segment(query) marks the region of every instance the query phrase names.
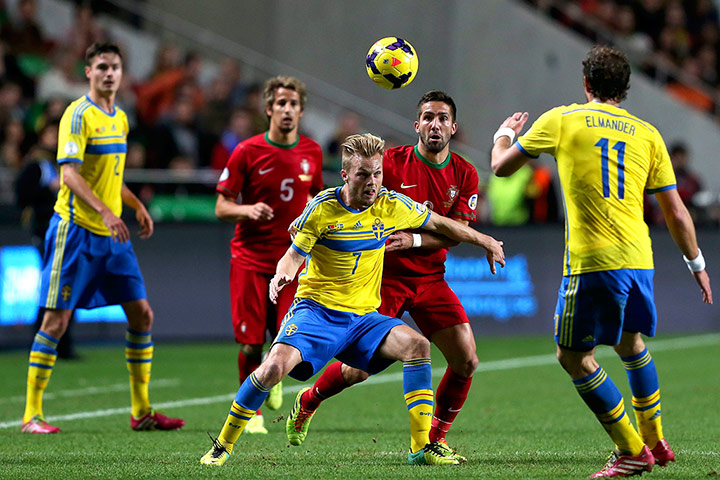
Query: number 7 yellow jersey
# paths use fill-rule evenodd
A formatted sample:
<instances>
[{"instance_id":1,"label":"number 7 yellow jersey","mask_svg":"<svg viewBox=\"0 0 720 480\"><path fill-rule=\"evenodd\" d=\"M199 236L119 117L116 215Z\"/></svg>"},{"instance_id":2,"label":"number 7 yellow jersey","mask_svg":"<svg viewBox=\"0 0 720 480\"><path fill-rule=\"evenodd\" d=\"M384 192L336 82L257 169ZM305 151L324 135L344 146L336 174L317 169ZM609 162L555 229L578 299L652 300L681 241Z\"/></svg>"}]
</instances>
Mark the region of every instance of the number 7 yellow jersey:
<instances>
[{"instance_id":1,"label":"number 7 yellow jersey","mask_svg":"<svg viewBox=\"0 0 720 480\"><path fill-rule=\"evenodd\" d=\"M128 123L126 113L115 106L112 115L99 108L87 95L76 100L69 105L62 116L59 128L57 160L58 164L73 162L80 164L80 174L93 192L115 215L120 216L122 209L121 193L127 146ZM64 219L72 222L97 234L107 236L111 234L97 212L75 195L64 182L61 174L61 186L54 209Z\"/></svg>"},{"instance_id":2,"label":"number 7 yellow jersey","mask_svg":"<svg viewBox=\"0 0 720 480\"><path fill-rule=\"evenodd\" d=\"M425 225L431 214L426 207L399 193L381 187L374 204L363 210L356 210L346 205L342 200L340 192L342 187L334 187L323 191L310 201L301 215L293 224L299 231L292 244L292 248L307 259L305 269L298 275L299 283L295 299L311 299L328 308L363 315L377 309L381 303L380 290L385 244L390 235L399 230L419 228Z\"/></svg>"},{"instance_id":3,"label":"number 7 yellow jersey","mask_svg":"<svg viewBox=\"0 0 720 480\"><path fill-rule=\"evenodd\" d=\"M602 103L591 103L556 107L543 114L517 142L517 146L526 156L537 157L541 152L555 156L564 199L566 223L566 236L564 258L564 275L628 268L637 269L653 269L651 242L643 216L645 192L650 193L676 188L676 180L664 141L656 128L619 107Z\"/></svg>"}]
</instances>

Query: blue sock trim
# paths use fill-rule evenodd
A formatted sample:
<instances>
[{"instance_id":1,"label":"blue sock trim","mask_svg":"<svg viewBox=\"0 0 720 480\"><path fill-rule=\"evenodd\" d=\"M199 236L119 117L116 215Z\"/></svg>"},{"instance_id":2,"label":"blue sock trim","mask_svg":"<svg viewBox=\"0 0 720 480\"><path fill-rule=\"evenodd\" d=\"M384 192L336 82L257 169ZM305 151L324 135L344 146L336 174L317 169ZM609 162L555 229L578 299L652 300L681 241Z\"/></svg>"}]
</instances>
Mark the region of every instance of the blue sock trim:
<instances>
[{"instance_id":1,"label":"blue sock trim","mask_svg":"<svg viewBox=\"0 0 720 480\"><path fill-rule=\"evenodd\" d=\"M592 411L597 415L606 413L614 409L622 400L622 396L611 378L607 375L601 366L593 373L583 378L572 380L581 397Z\"/></svg>"},{"instance_id":2,"label":"blue sock trim","mask_svg":"<svg viewBox=\"0 0 720 480\"><path fill-rule=\"evenodd\" d=\"M243 382L238 391L235 398L235 402L242 407L254 411L260 408L268 395L268 391L265 391L258 388L253 381L254 372ZM259 383L256 378L255 382Z\"/></svg>"},{"instance_id":3,"label":"blue sock trim","mask_svg":"<svg viewBox=\"0 0 720 480\"><path fill-rule=\"evenodd\" d=\"M57 346L57 343L59 343L59 339L57 339L41 331L38 331L36 335L39 335L44 338L52 342Z\"/></svg>"},{"instance_id":4,"label":"blue sock trim","mask_svg":"<svg viewBox=\"0 0 720 480\"><path fill-rule=\"evenodd\" d=\"M432 373L430 359L426 359L415 359L403 363L403 390L404 394L418 390L427 389L432 390Z\"/></svg>"}]
</instances>

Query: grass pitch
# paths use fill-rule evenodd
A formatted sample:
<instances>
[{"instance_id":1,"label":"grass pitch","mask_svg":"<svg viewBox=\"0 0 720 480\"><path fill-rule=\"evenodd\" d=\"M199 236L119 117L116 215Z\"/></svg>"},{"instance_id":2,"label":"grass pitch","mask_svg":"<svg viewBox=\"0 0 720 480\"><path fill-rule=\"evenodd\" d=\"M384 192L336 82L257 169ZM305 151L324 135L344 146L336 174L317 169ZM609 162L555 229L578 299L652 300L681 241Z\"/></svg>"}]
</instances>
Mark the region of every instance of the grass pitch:
<instances>
[{"instance_id":1,"label":"grass pitch","mask_svg":"<svg viewBox=\"0 0 720 480\"><path fill-rule=\"evenodd\" d=\"M206 433L218 434L236 390L236 345L229 343L156 344L151 395L154 405L169 415L183 417L188 423L180 432L132 432L129 427L129 392L122 344L80 348L81 361L58 361L43 405L48 419L63 430L59 435L28 435L18 433L24 404L27 352L0 353L0 366L4 379L0 400L0 478L25 479L128 478L289 478L394 479L423 478L546 479L585 478L600 468L613 446L554 358L553 338L478 339L479 366L468 400L448 436L450 444L469 459L467 464L454 467L412 467L405 464L409 437L399 364L323 404L314 418L305 444L290 448L284 433L285 418L301 384L287 379L283 408L276 412L263 409L268 435L242 435L225 467L203 467L198 461L211 445ZM720 414L719 334L654 339L647 343L656 362L661 384L665 433L679 460L646 476L659 479L713 478L720 474ZM600 348L597 357L629 402L630 394L623 368L610 349ZM433 350L434 386L444 372L444 361L438 351Z\"/></svg>"}]
</instances>

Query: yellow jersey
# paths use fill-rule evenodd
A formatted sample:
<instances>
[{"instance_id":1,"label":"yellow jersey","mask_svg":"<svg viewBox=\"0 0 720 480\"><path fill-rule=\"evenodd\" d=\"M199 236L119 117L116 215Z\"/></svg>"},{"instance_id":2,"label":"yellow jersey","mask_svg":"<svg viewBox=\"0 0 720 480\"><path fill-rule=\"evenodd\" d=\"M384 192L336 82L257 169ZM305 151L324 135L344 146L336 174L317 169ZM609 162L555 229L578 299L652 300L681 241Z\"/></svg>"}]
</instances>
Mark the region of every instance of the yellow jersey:
<instances>
[{"instance_id":1,"label":"yellow jersey","mask_svg":"<svg viewBox=\"0 0 720 480\"><path fill-rule=\"evenodd\" d=\"M664 141L656 128L619 107L597 102L556 107L543 114L517 142L517 146L526 156L537 157L541 152L553 155L556 160L565 205L566 231L564 259L564 275L629 268L634 269L653 269L651 242L643 216L645 192L650 193L676 188L676 179Z\"/></svg>"},{"instance_id":2,"label":"yellow jersey","mask_svg":"<svg viewBox=\"0 0 720 480\"><path fill-rule=\"evenodd\" d=\"M306 258L306 266L299 275L299 285L296 295L296 299L311 299L328 308L362 315L376 310L381 303L380 290L386 239L395 231L423 227L430 217L430 211L424 206L403 195L382 187L374 204L363 210L357 210L345 205L340 196L341 187L334 187L320 192L306 207L301 215L293 224L299 231L291 247Z\"/></svg>"},{"instance_id":3,"label":"yellow jersey","mask_svg":"<svg viewBox=\"0 0 720 480\"><path fill-rule=\"evenodd\" d=\"M118 218L122 211L121 193L123 182L123 174L127 149L127 136L129 129L126 113L115 105L112 115L98 107L87 95L76 100L69 105L62 116L59 128L57 162L61 164L71 162L81 163L80 174L94 193ZM54 209L63 219L70 221L97 234L107 236L111 234L97 212L74 194L64 182L61 173L61 186Z\"/></svg>"}]
</instances>

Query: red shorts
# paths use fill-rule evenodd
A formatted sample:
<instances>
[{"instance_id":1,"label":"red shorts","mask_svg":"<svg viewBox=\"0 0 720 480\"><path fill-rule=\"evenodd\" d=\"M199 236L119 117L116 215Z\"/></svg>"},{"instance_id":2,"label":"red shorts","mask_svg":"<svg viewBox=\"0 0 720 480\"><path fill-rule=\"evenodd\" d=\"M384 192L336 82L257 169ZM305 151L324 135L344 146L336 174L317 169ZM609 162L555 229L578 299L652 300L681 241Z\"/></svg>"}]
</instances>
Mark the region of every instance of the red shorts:
<instances>
[{"instance_id":1,"label":"red shorts","mask_svg":"<svg viewBox=\"0 0 720 480\"><path fill-rule=\"evenodd\" d=\"M428 279L412 277L386 277L382 278L381 293L382 303L378 310L382 314L399 318L406 312L409 313L423 334L428 338L438 330L469 322L467 315L459 300L443 278Z\"/></svg>"},{"instance_id":2,"label":"red shorts","mask_svg":"<svg viewBox=\"0 0 720 480\"><path fill-rule=\"evenodd\" d=\"M267 331L274 338L285 314L292 303L297 287L297 279L285 286L279 293L277 304L273 304L269 299L269 284L273 275L245 269L231 262L230 273L230 290L232 317L233 326L236 342L245 344L260 345L265 343Z\"/></svg>"}]
</instances>

